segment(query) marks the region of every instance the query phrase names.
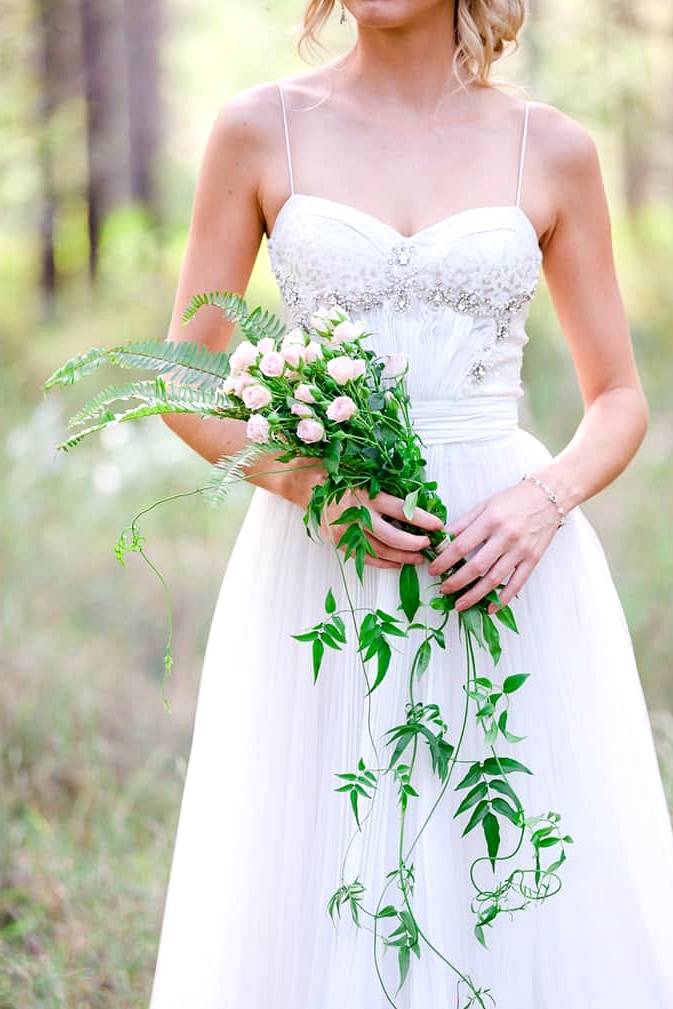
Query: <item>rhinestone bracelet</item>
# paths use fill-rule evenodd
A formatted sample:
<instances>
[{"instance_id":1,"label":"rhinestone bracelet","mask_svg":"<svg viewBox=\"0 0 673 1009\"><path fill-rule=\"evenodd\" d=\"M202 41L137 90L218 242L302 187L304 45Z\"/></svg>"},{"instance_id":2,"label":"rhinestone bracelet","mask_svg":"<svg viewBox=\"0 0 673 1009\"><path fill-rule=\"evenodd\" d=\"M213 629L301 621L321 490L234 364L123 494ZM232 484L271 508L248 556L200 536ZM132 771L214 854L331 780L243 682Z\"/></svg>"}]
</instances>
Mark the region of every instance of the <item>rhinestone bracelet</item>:
<instances>
[{"instance_id":1,"label":"rhinestone bracelet","mask_svg":"<svg viewBox=\"0 0 673 1009\"><path fill-rule=\"evenodd\" d=\"M529 480L542 489L546 494L547 498L555 507L559 516L558 529L565 524L565 512L559 503L557 495L553 492L549 486L533 475L526 474L522 477L522 481Z\"/></svg>"}]
</instances>

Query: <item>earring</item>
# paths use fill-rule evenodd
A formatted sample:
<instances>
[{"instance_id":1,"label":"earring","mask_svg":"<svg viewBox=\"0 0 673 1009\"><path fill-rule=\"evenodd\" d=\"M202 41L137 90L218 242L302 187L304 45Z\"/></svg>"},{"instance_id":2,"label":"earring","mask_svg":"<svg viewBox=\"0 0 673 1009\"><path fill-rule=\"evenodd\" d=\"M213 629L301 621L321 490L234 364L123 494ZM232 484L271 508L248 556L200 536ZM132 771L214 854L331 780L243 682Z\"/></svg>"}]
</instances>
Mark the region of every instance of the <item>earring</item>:
<instances>
[{"instance_id":1,"label":"earring","mask_svg":"<svg viewBox=\"0 0 673 1009\"><path fill-rule=\"evenodd\" d=\"M340 24L342 25L346 24L347 19L346 17L346 13L344 4L342 1L341 5L341 9Z\"/></svg>"}]
</instances>

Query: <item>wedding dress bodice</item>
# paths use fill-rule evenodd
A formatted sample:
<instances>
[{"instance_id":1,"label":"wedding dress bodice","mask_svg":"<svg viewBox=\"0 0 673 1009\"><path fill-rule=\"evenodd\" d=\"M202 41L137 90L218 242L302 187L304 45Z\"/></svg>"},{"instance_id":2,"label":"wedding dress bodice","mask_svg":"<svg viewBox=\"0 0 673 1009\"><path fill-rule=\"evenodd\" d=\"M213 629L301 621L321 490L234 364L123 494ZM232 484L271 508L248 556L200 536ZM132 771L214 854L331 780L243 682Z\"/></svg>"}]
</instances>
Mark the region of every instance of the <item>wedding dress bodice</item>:
<instances>
[{"instance_id":1,"label":"wedding dress bodice","mask_svg":"<svg viewBox=\"0 0 673 1009\"><path fill-rule=\"evenodd\" d=\"M315 308L337 304L366 324L377 350L383 354L406 353L411 365L408 380L412 398L423 401L482 396L521 396L520 371L529 303L538 284L541 255L534 226L518 204L473 208L452 215L406 238L389 225L354 207L321 197L294 192L281 208L268 243L271 264L282 295L288 321L306 324Z\"/></svg>"}]
</instances>

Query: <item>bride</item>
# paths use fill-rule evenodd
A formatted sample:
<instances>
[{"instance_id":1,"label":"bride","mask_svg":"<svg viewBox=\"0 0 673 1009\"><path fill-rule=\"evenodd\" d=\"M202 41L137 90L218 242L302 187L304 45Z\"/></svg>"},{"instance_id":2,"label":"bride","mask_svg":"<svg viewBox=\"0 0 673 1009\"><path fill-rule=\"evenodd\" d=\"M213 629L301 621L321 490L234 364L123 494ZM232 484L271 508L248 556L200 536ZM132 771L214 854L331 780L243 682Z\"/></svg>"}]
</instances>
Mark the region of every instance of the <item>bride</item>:
<instances>
[{"instance_id":1,"label":"bride","mask_svg":"<svg viewBox=\"0 0 673 1009\"><path fill-rule=\"evenodd\" d=\"M226 349L232 330L216 309L202 308L187 335L178 321L191 296L205 290L245 291L264 234L289 324L304 324L318 307L339 304L364 323L379 354L406 353L415 424L427 446L428 471L448 505L453 541L428 567L421 552L438 521L418 509L414 534L396 527L403 502L381 493L369 501L374 551L361 586L353 579L354 605L394 610L399 565L417 563L425 586L440 578L444 592L465 589L458 607L468 608L502 582L501 605L512 603L522 633L505 637L498 675L530 673L516 706L516 756L535 771L521 786L528 810L559 810L571 838L561 891L538 906L498 920L485 949L474 939L469 872L475 834L462 838L453 803L439 806L415 853L415 910L425 934L475 982L470 990L426 947L397 995L394 953L374 959L371 930L356 928L346 912L334 928L325 905L341 880L341 858L353 828L348 802L335 791L335 774L353 767L366 742L363 689L350 651L328 657L314 686L302 646L290 636L317 621L328 585L338 587L338 565L328 536L314 543L305 534L301 514L320 471L256 463L247 472L256 489L223 582L208 642L151 1002L152 1009L442 1009L478 1005L512 1009L660 1009L673 1005L670 910L673 906L673 842L645 706L623 613L600 545L580 506L623 472L643 438L648 418L614 266L608 211L595 144L583 128L554 107L514 96L489 83L490 68L523 27L522 0L344 0L311 0L303 18L310 39L333 12L357 23L353 49L324 68L237 93L219 114L205 151L169 337ZM517 422L526 317L542 268L573 361L585 406L571 442L555 457ZM395 858L395 802L386 795L348 855L347 877L377 892ZM166 421L189 446L212 462L246 444L243 423L174 415ZM462 701L456 628L451 624L447 648L424 677L425 688L454 722ZM404 715L404 684L391 673L380 690L374 733ZM475 727L465 742L474 760L485 752ZM427 812L420 798L408 815L419 824ZM324 529L340 515L346 500L326 516Z\"/></svg>"}]
</instances>

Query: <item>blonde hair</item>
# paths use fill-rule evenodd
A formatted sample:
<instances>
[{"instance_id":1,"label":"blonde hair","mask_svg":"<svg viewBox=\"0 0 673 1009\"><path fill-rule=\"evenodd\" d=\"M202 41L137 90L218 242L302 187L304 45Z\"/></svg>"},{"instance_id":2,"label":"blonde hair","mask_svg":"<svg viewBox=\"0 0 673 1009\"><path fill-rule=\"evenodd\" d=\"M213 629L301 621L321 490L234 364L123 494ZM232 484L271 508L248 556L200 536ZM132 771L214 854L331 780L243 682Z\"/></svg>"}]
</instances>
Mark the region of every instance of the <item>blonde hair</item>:
<instances>
[{"instance_id":1,"label":"blonde hair","mask_svg":"<svg viewBox=\"0 0 673 1009\"><path fill-rule=\"evenodd\" d=\"M524 0L456 0L454 26L456 48L453 64L459 79L463 80L466 71L469 81L475 81L483 85L490 85L489 77L492 65L507 52L508 43L514 51L518 46L518 36L526 17ZM319 34L337 4L337 0L310 0L304 13L303 28L299 43L300 49L320 47Z\"/></svg>"}]
</instances>

